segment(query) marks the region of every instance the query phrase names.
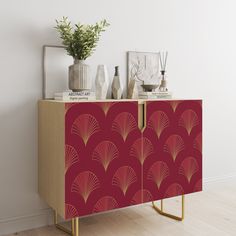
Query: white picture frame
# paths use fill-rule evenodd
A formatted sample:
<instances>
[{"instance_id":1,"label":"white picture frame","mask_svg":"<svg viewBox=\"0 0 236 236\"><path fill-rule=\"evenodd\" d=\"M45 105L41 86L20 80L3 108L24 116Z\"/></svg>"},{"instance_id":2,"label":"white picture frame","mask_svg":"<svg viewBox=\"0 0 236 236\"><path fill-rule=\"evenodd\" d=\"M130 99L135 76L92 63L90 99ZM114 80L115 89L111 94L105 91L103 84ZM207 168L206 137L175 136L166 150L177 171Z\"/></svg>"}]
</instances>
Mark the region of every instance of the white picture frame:
<instances>
[{"instance_id":1,"label":"white picture frame","mask_svg":"<svg viewBox=\"0 0 236 236\"><path fill-rule=\"evenodd\" d=\"M44 45L43 48L43 84L42 93L43 99L50 99L54 98L54 93L58 92L62 92L68 90L68 68L72 63L73 65L73 58L67 54L64 46L50 45Z\"/></svg>"},{"instance_id":2,"label":"white picture frame","mask_svg":"<svg viewBox=\"0 0 236 236\"><path fill-rule=\"evenodd\" d=\"M128 80L127 78L128 85L130 80L135 79L136 82L138 87L138 91L143 91L143 88L140 86L143 84L158 84L159 82L159 59L160 55L159 52L144 52L128 51L127 54L127 72Z\"/></svg>"}]
</instances>

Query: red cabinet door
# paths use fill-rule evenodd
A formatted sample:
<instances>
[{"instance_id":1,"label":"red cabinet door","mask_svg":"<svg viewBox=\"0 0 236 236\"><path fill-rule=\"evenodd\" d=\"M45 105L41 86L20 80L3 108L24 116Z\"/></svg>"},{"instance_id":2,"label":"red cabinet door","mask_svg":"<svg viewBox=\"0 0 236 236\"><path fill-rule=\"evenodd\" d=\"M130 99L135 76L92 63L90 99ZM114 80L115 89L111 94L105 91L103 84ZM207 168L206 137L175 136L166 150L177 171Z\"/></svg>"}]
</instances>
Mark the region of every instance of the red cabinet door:
<instances>
[{"instance_id":1,"label":"red cabinet door","mask_svg":"<svg viewBox=\"0 0 236 236\"><path fill-rule=\"evenodd\" d=\"M95 213L124 207L136 204L141 203L142 194L141 187L141 166L139 161L130 148L135 140L141 140L141 133L138 127L138 102L97 102L71 103L65 104L65 181L65 210L66 220L78 216L83 216Z\"/></svg>"},{"instance_id":2,"label":"red cabinet door","mask_svg":"<svg viewBox=\"0 0 236 236\"><path fill-rule=\"evenodd\" d=\"M138 102L97 102L69 103L65 104L65 213L67 220L76 216L83 216L151 201L199 191L202 190L202 114L201 101L179 100L181 101L152 101L146 102L146 128L141 132L138 127Z\"/></svg>"},{"instance_id":3,"label":"red cabinet door","mask_svg":"<svg viewBox=\"0 0 236 236\"><path fill-rule=\"evenodd\" d=\"M142 172L143 180L142 186L143 188L143 201L147 202L151 200L157 200L161 199L199 191L202 189L202 106L201 101L195 100L181 100L177 101L150 101L146 103L146 127L143 133L143 174Z\"/></svg>"}]
</instances>

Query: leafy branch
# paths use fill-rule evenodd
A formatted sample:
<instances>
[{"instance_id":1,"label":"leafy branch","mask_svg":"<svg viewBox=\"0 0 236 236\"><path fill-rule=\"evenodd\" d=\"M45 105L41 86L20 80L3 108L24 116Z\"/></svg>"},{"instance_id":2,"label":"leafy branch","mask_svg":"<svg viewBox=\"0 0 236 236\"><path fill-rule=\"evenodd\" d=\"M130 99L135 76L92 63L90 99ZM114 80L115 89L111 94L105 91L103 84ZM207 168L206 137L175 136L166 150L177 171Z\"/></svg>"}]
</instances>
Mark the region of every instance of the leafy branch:
<instances>
[{"instance_id":1,"label":"leafy branch","mask_svg":"<svg viewBox=\"0 0 236 236\"><path fill-rule=\"evenodd\" d=\"M56 24L56 29L59 33L63 44L66 48L67 53L75 59L81 60L85 60L87 58L92 55L93 51L94 52L102 32L104 32L106 28L110 25L105 19L99 22L95 23L95 25L84 25L80 23L76 24L73 28L70 22L67 17L64 17L60 20L56 20L57 26Z\"/></svg>"}]
</instances>

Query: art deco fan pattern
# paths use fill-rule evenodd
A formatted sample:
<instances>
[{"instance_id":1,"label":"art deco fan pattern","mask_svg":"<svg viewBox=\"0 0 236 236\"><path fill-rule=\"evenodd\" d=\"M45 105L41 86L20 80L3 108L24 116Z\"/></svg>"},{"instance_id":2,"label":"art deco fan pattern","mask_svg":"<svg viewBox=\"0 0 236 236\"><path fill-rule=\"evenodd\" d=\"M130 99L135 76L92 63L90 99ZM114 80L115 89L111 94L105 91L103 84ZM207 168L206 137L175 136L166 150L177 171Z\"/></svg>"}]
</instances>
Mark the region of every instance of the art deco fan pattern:
<instances>
[{"instance_id":1,"label":"art deco fan pattern","mask_svg":"<svg viewBox=\"0 0 236 236\"><path fill-rule=\"evenodd\" d=\"M189 135L190 135L191 132L194 127L198 125L199 121L199 119L196 113L196 112L191 109L189 109L183 112L179 121L179 125L185 128Z\"/></svg>"},{"instance_id":2,"label":"art deco fan pattern","mask_svg":"<svg viewBox=\"0 0 236 236\"><path fill-rule=\"evenodd\" d=\"M111 161L118 157L119 153L118 149L114 143L110 141L103 141L97 145L93 152L92 157L93 160L96 160L101 163L105 170L106 171Z\"/></svg>"},{"instance_id":3,"label":"art deco fan pattern","mask_svg":"<svg viewBox=\"0 0 236 236\"><path fill-rule=\"evenodd\" d=\"M175 101L151 101L147 102L146 113L147 126L143 133L143 137L149 140L153 145L155 147L153 153L146 158L143 164L143 188L148 189L155 200L166 198L189 193L201 190L202 166L202 154L201 150L202 142L202 112L201 101L189 101L179 100ZM162 125L157 136L154 132L158 126L152 125L155 120L160 122L166 125ZM158 119L157 113L161 117Z\"/></svg>"},{"instance_id":4,"label":"art deco fan pattern","mask_svg":"<svg viewBox=\"0 0 236 236\"><path fill-rule=\"evenodd\" d=\"M78 175L73 182L71 189L71 193L72 192L78 193L81 197L82 196L85 202L87 202L88 198L93 191L100 187L100 185L99 181L97 177L93 172L89 171L85 171L79 174Z\"/></svg>"},{"instance_id":5,"label":"art deco fan pattern","mask_svg":"<svg viewBox=\"0 0 236 236\"><path fill-rule=\"evenodd\" d=\"M151 142L151 141L146 138L141 137L135 141L131 147L130 152L130 156L134 156L134 157L138 158L138 159L142 165L147 157L152 154L154 149L153 150L153 146Z\"/></svg>"},{"instance_id":6,"label":"art deco fan pattern","mask_svg":"<svg viewBox=\"0 0 236 236\"><path fill-rule=\"evenodd\" d=\"M144 189L142 189L137 192L136 193L133 197L131 203L134 205L144 202L148 202L152 201L153 198L151 194L148 190Z\"/></svg>"},{"instance_id":7,"label":"art deco fan pattern","mask_svg":"<svg viewBox=\"0 0 236 236\"><path fill-rule=\"evenodd\" d=\"M79 156L76 150L73 146L67 145L65 145L65 171L66 173L68 169L74 164L79 161Z\"/></svg>"},{"instance_id":8,"label":"art deco fan pattern","mask_svg":"<svg viewBox=\"0 0 236 236\"><path fill-rule=\"evenodd\" d=\"M112 179L112 185L119 187L123 193L125 195L130 185L137 181L137 177L135 173L134 169L128 166L123 166L118 169Z\"/></svg>"},{"instance_id":9,"label":"art deco fan pattern","mask_svg":"<svg viewBox=\"0 0 236 236\"><path fill-rule=\"evenodd\" d=\"M202 124L201 101L177 100L179 101L152 101L146 102L146 127L141 131L138 126L139 105L137 101L121 102L106 102L66 103L65 108L65 189L65 215L67 219L77 216L84 216L142 203L199 191L202 189Z\"/></svg>"},{"instance_id":10,"label":"art deco fan pattern","mask_svg":"<svg viewBox=\"0 0 236 236\"><path fill-rule=\"evenodd\" d=\"M159 139L161 134L164 130L164 129L168 127L169 125L169 119L165 112L161 111L155 111L151 116L148 121L148 127L153 130L156 134Z\"/></svg>"},{"instance_id":11,"label":"art deco fan pattern","mask_svg":"<svg viewBox=\"0 0 236 236\"><path fill-rule=\"evenodd\" d=\"M159 189L161 184L163 180L169 176L169 169L166 163L162 161L156 161L151 167L148 172L147 178L148 180L152 180L157 186L158 190Z\"/></svg>"},{"instance_id":12,"label":"art deco fan pattern","mask_svg":"<svg viewBox=\"0 0 236 236\"><path fill-rule=\"evenodd\" d=\"M118 204L114 197L109 196L105 196L98 200L94 207L93 212L99 212L106 211L118 208Z\"/></svg>"},{"instance_id":13,"label":"art deco fan pattern","mask_svg":"<svg viewBox=\"0 0 236 236\"><path fill-rule=\"evenodd\" d=\"M99 104L97 105L101 107L105 115L106 116L110 108L114 105L115 105L115 102L101 102L96 104Z\"/></svg>"},{"instance_id":14,"label":"art deco fan pattern","mask_svg":"<svg viewBox=\"0 0 236 236\"><path fill-rule=\"evenodd\" d=\"M184 176L185 176L188 181L189 182L190 182L193 175L197 172L198 172L199 166L198 168L198 164L195 158L193 157L188 157L184 159L181 164L179 168L179 174L183 175Z\"/></svg>"},{"instance_id":15,"label":"art deco fan pattern","mask_svg":"<svg viewBox=\"0 0 236 236\"><path fill-rule=\"evenodd\" d=\"M114 131L120 134L124 141L126 141L127 137L129 134L131 132L136 129L137 129L137 123L134 117L131 113L127 112L122 112L116 117L112 124L112 131Z\"/></svg>"},{"instance_id":16,"label":"art deco fan pattern","mask_svg":"<svg viewBox=\"0 0 236 236\"><path fill-rule=\"evenodd\" d=\"M164 195L165 198L169 198L169 197L181 195L185 193L185 192L182 186L178 183L174 183L170 185L165 192Z\"/></svg>"},{"instance_id":17,"label":"art deco fan pattern","mask_svg":"<svg viewBox=\"0 0 236 236\"><path fill-rule=\"evenodd\" d=\"M164 151L168 152L171 156L173 160L174 161L175 161L178 154L183 150L184 150L184 142L180 135L179 135L173 134L175 135L171 135L166 141L164 147Z\"/></svg>"},{"instance_id":18,"label":"art deco fan pattern","mask_svg":"<svg viewBox=\"0 0 236 236\"><path fill-rule=\"evenodd\" d=\"M96 118L93 116L89 114L82 114L84 115L80 115L74 122L72 126L71 133L74 134L75 134L82 138L85 144L86 145L90 137L94 134L100 130L99 124Z\"/></svg>"}]
</instances>

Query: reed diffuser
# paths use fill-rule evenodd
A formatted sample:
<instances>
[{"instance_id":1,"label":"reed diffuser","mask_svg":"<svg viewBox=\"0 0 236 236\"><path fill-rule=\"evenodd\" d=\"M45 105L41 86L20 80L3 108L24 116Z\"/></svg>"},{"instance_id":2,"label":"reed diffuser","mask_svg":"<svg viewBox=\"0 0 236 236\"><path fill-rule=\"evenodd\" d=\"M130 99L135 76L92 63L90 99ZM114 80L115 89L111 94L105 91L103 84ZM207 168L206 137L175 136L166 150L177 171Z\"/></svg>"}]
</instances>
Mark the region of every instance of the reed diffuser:
<instances>
[{"instance_id":1,"label":"reed diffuser","mask_svg":"<svg viewBox=\"0 0 236 236\"><path fill-rule=\"evenodd\" d=\"M163 92L168 91L167 87L166 74L166 67L168 55L168 52L162 52L162 53L160 52L159 54L161 70L161 78L160 82L159 91Z\"/></svg>"}]
</instances>

